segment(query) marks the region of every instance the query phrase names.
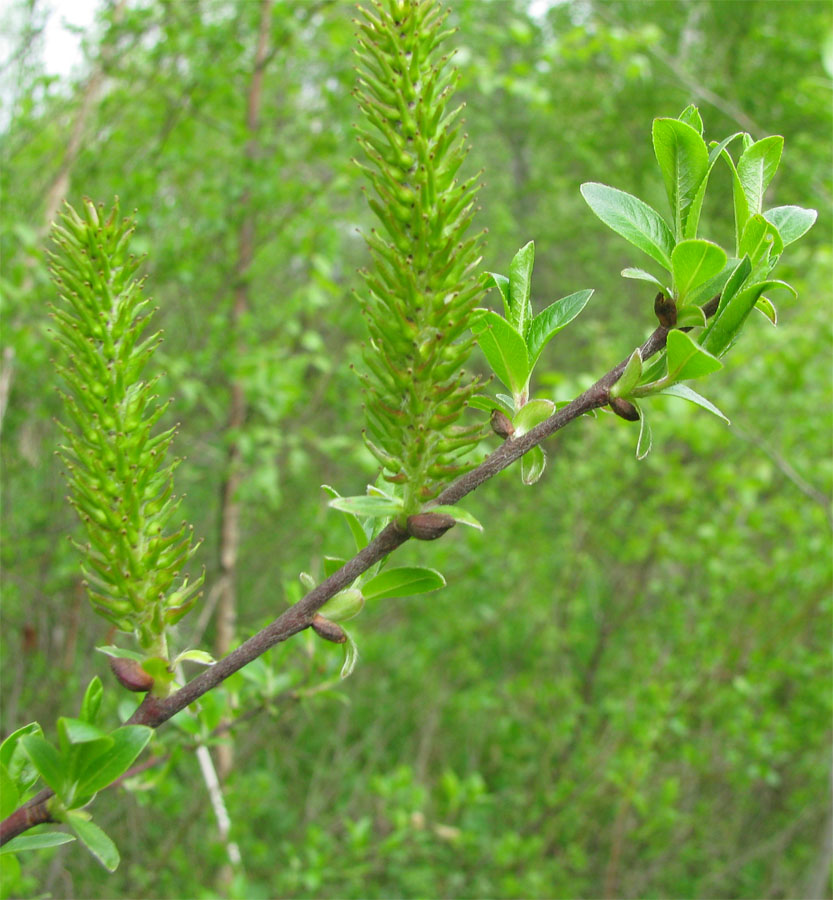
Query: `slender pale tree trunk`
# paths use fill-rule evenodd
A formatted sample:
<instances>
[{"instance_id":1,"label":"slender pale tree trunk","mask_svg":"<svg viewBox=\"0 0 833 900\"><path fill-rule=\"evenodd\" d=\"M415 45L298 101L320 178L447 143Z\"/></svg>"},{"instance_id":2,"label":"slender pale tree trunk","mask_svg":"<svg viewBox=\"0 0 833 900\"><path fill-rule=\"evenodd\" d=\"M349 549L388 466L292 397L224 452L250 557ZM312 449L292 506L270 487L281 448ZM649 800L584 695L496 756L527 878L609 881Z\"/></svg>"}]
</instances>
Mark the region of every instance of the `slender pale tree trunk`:
<instances>
[{"instance_id":1,"label":"slender pale tree trunk","mask_svg":"<svg viewBox=\"0 0 833 900\"><path fill-rule=\"evenodd\" d=\"M236 628L237 612L236 580L240 530L241 505L237 495L243 476L240 441L234 437L229 443L225 478L222 484L219 532L219 573L215 649L218 656L225 656L232 647ZM251 195L247 186L241 201L242 216L239 229L234 296L229 316L232 351L238 359L246 352L245 342L240 333L240 324L250 305L248 274L253 259L255 238L255 211L250 207ZM273 0L261 0L260 18L255 59L248 93L246 119L248 138L245 148L246 160L251 160L257 152L263 77L268 60L270 25ZM230 384L230 403L226 429L237 435L246 421L247 407L244 386L238 377ZM233 762L231 742L219 746L216 753L217 773L222 782L228 774Z\"/></svg>"}]
</instances>

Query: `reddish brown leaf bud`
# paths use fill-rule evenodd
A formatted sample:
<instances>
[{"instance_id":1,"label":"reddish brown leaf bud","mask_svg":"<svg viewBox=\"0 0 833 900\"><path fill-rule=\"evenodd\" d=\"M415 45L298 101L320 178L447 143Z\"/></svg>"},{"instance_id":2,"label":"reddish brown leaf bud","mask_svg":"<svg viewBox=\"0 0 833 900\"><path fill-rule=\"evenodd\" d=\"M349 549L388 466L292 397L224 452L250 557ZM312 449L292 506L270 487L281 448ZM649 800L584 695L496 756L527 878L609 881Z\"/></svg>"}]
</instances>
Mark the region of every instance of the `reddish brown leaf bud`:
<instances>
[{"instance_id":1,"label":"reddish brown leaf bud","mask_svg":"<svg viewBox=\"0 0 833 900\"><path fill-rule=\"evenodd\" d=\"M451 515L437 513L425 512L409 516L406 524L408 533L413 537L420 540L434 540L440 537L455 524L455 520Z\"/></svg>"},{"instance_id":2,"label":"reddish brown leaf bud","mask_svg":"<svg viewBox=\"0 0 833 900\"><path fill-rule=\"evenodd\" d=\"M675 327L677 322L677 314L676 305L673 299L666 297L663 292L659 292L655 297L654 310L660 324L667 329L671 329Z\"/></svg>"},{"instance_id":3,"label":"reddish brown leaf bud","mask_svg":"<svg viewBox=\"0 0 833 900\"><path fill-rule=\"evenodd\" d=\"M127 658L109 657L110 667L119 683L128 690L135 692L147 692L152 688L154 680L142 667L136 660Z\"/></svg>"},{"instance_id":4,"label":"reddish brown leaf bud","mask_svg":"<svg viewBox=\"0 0 833 900\"><path fill-rule=\"evenodd\" d=\"M347 638L346 634L340 625L317 613L313 617L311 626L317 635L328 641L339 644L347 642Z\"/></svg>"},{"instance_id":5,"label":"reddish brown leaf bud","mask_svg":"<svg viewBox=\"0 0 833 900\"><path fill-rule=\"evenodd\" d=\"M510 419L500 410L496 408L491 411L490 422L491 427L494 433L505 440L514 434L515 428Z\"/></svg>"},{"instance_id":6,"label":"reddish brown leaf bud","mask_svg":"<svg viewBox=\"0 0 833 900\"><path fill-rule=\"evenodd\" d=\"M622 418L628 421L638 421L640 417L636 407L630 402L619 397L614 397L609 399L609 405L613 412Z\"/></svg>"}]
</instances>

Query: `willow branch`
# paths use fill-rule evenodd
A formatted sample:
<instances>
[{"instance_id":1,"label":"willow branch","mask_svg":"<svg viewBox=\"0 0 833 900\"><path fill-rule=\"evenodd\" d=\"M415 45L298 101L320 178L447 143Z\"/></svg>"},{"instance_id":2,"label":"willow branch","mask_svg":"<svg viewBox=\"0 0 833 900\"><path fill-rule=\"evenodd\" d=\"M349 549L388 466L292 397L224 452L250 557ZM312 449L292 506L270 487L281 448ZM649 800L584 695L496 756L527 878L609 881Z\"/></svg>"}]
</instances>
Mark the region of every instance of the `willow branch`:
<instances>
[{"instance_id":1,"label":"willow branch","mask_svg":"<svg viewBox=\"0 0 833 900\"><path fill-rule=\"evenodd\" d=\"M338 592L350 586L361 574L409 540L409 534L392 522L369 544L341 567L263 629L168 697L160 698L148 694L127 722L157 728L173 716L271 648L309 627L315 614ZM630 354L585 391L536 427L520 437L508 439L476 468L461 476L444 489L433 503L446 505L454 504L519 459L527 452L584 414L607 405L610 389L620 377ZM40 822L49 821L46 803L53 791L43 790L0 824L0 845ZM642 359L646 359L664 349L669 329L659 325L641 347ZM719 298L715 297L702 308L708 318L716 311Z\"/></svg>"}]
</instances>

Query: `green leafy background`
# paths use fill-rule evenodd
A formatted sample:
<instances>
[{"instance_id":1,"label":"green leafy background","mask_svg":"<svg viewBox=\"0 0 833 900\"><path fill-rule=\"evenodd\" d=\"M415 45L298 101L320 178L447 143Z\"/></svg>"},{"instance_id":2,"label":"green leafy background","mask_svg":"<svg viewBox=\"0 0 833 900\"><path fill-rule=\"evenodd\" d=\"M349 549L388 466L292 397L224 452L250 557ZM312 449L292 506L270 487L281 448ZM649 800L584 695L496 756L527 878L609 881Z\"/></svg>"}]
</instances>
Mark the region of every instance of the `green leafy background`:
<instances>
[{"instance_id":1,"label":"green leafy background","mask_svg":"<svg viewBox=\"0 0 833 900\"><path fill-rule=\"evenodd\" d=\"M824 2L569 2L552 6L504 1L452 4L472 172L486 168L478 224L490 228L483 268L506 273L516 249L535 239L534 308L586 287L596 292L580 319L547 347L536 369L536 395L568 400L635 347L650 329L652 286L619 277L637 255L588 210L577 186L602 180L666 209L666 190L655 169L650 121L698 104L710 136L784 134L785 152L767 203L819 208L819 221L777 274L799 289L798 300L781 295L777 329L756 313L707 392L733 427L676 398L651 400L654 450L642 463L634 459L635 426L613 416L581 420L548 444L547 472L533 489L507 471L466 501L486 531L456 528L434 545L407 544L395 562L439 569L449 585L438 593L370 602L350 626L361 653L354 675L341 687L286 700L286 691L338 679L342 651L306 634L277 649L204 700L200 719L185 716L161 730L151 750L168 760L143 776L147 791L106 790L95 803L95 818L120 848L122 866L110 876L71 842L5 865L5 895L69 897L645 897L791 897L829 894L831 354L831 11ZM183 423L173 449L188 459L177 472L185 516L202 538L207 590L216 578L219 495L228 440L239 441L244 466L239 628L244 637L270 620L298 593L298 571L322 575L322 555L349 556L354 545L318 484L359 495L375 469L359 439L362 392L348 365L358 359L365 329L350 291L368 258L357 229L371 226L352 165L353 8L345 3L277 2L273 13L258 155L246 155L245 109L260 10L255 2L160 3L128 4L120 24L85 35L89 54L113 49L66 192L138 209L137 250L151 252L145 268L164 332L162 396L176 396L169 420ZM5 361L12 366L11 394L3 425L3 735L36 718L54 741L53 721L76 709L85 685L98 673L106 686L101 717L115 727L120 693L95 645L109 642L82 593L77 555L65 535L78 533L53 451L59 438L46 306L50 299L40 231L47 188L57 173L83 96L83 79L46 77L38 31L47 9L13 2L2 15L19 49L4 75L0 226ZM234 730L235 768L225 795L243 865L230 873L190 743L218 723L228 696L259 712ZM247 353L235 356L227 336L240 217L256 211L256 254L249 274L252 308L241 326ZM734 237L731 173L717 165L700 229L731 248ZM226 425L231 380L244 383L250 410L244 427L231 436ZM199 612L183 622L185 647Z\"/></svg>"}]
</instances>

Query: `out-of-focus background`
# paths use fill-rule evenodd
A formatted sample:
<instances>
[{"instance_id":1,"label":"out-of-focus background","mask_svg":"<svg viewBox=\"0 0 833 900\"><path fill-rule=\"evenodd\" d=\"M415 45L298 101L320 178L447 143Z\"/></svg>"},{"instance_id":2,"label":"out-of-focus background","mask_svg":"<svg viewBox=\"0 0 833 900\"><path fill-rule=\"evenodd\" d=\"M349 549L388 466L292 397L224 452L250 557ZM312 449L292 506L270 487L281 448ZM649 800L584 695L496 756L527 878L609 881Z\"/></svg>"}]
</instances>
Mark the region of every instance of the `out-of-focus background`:
<instances>
[{"instance_id":1,"label":"out-of-focus background","mask_svg":"<svg viewBox=\"0 0 833 900\"><path fill-rule=\"evenodd\" d=\"M28 857L14 896L67 898L160 897L829 897L831 857L831 111L833 12L828 2L454 1L451 12L471 155L467 170L485 169L478 225L490 229L483 268L504 273L515 250L535 239L534 300L539 306L586 286L597 290L582 317L549 346L536 387L538 395L568 400L624 356L652 329L652 289L619 276L640 254L597 221L577 191L581 181L604 181L666 208L650 142L651 120L698 104L710 139L739 130L786 136L785 157L766 204L818 207L818 224L788 255L779 274L799 289L799 299L782 301L777 329L756 312L723 369L702 390L732 419L732 427L681 401L653 402L654 451L637 463L634 427L610 415L579 421L548 444L549 468L538 486L524 489L516 469L503 473L466 501L486 532L458 528L435 545L403 547L396 558L436 566L449 580L441 593L370 606L354 624L362 656L355 674L335 691L308 691L338 674L340 649L300 635L205 699L203 720L215 724L227 699L248 715L214 750L241 865L230 866L184 722L163 727L153 753L172 755L126 790L110 789L95 801L95 817L119 844L123 864L111 877L76 844ZM260 2L117 0L57 44L79 6L12 0L2 11L2 375L3 735L35 718L50 732L58 715L74 715L85 683L99 673L113 722L123 696L94 647L109 642L80 585L79 557L66 537L80 535L55 456L60 415L48 328L47 230L61 199L87 197L139 211L136 241L166 338L157 359L179 428L177 489L203 543L207 600L182 624L182 641L228 649L215 624L218 608L236 616L236 640L252 634L299 594L298 571L320 575L322 555L348 555L351 538L318 485L360 494L375 471L360 441L362 392L351 370L365 332L353 291L368 254L358 231L371 226L356 166L352 4L322 0ZM733 228L729 180L718 168L702 233L727 242ZM222 551L234 551L233 590L222 579Z\"/></svg>"}]
</instances>

